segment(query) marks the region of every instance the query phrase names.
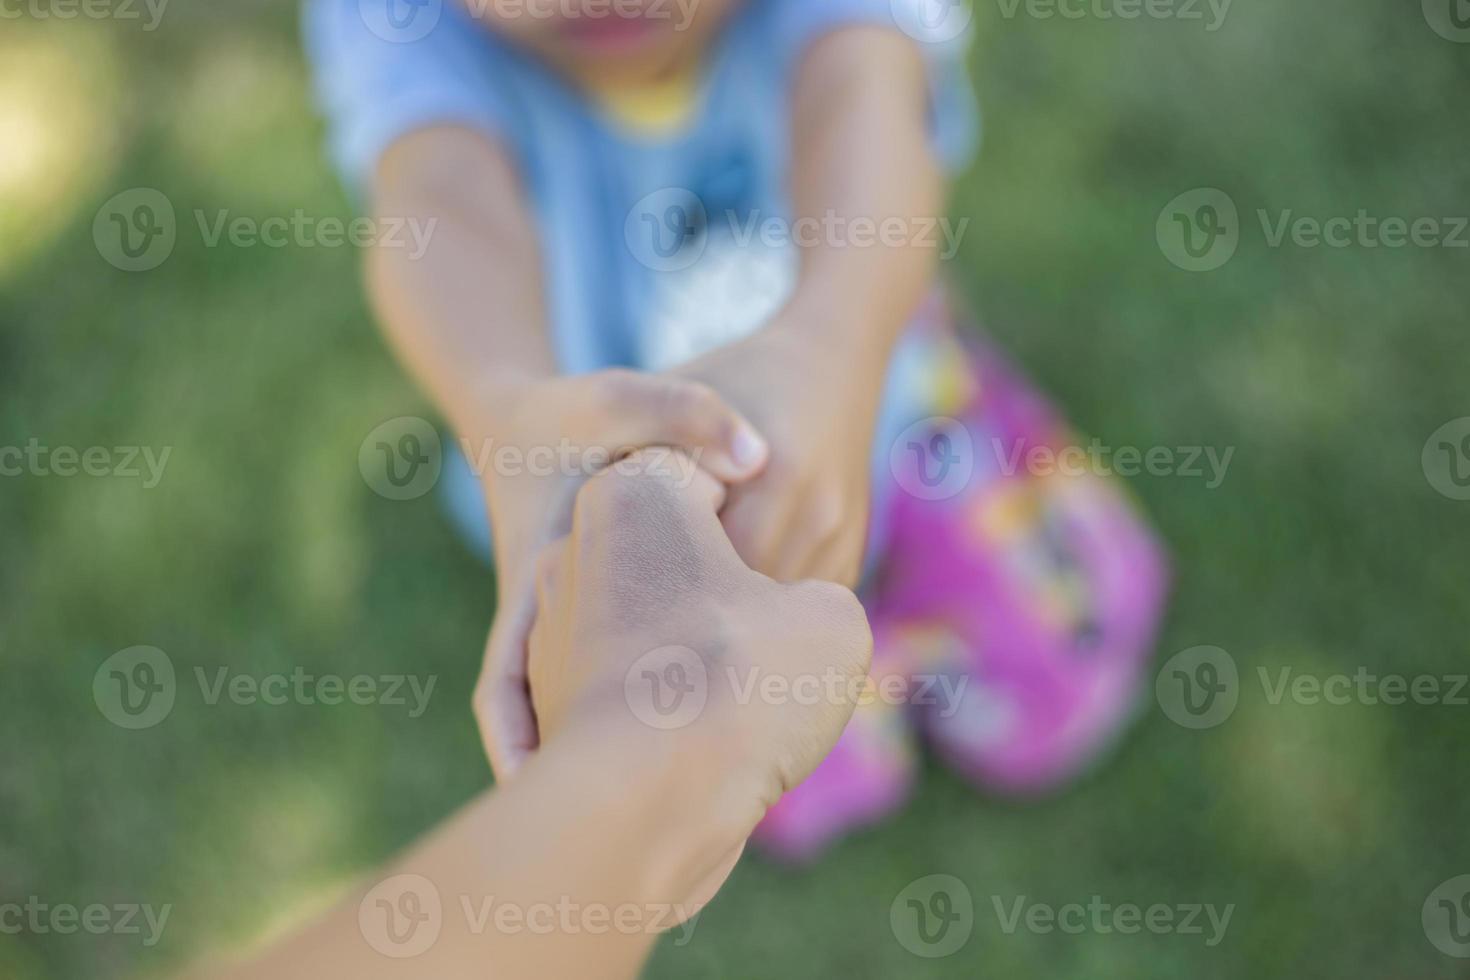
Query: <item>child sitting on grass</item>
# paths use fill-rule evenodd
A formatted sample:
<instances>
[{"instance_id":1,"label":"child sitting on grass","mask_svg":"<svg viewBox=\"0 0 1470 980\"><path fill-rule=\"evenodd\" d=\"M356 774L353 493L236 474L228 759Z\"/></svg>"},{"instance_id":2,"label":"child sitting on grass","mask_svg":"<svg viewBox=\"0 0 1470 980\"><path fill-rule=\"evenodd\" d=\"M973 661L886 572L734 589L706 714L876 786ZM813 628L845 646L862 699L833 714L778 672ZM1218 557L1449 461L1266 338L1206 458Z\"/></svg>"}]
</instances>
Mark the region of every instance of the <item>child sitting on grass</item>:
<instances>
[{"instance_id":1,"label":"child sitting on grass","mask_svg":"<svg viewBox=\"0 0 1470 980\"><path fill-rule=\"evenodd\" d=\"M337 163L373 215L439 219L423 257L379 245L367 256L368 289L391 341L469 447L684 448L729 488L721 524L748 565L783 582L816 577L860 588L875 637L874 678L888 695L861 706L827 761L767 814L756 839L775 854L806 859L842 833L892 812L908 794L918 734L983 788L1014 794L1047 790L1076 773L1123 726L1138 691L1166 591L1162 553L1118 490L1098 477L1035 476L1008 464L1017 446L1064 448L1072 437L1045 401L979 340L962 341L936 278L946 175L968 162L976 124L964 68L963 6L912 0L308 0L305 31ZM538 742L525 671L525 641L537 613L536 556L563 532L579 472L542 476L461 467L448 489L476 499L466 519L494 554L501 599L475 704L496 773L511 774Z\"/></svg>"}]
</instances>

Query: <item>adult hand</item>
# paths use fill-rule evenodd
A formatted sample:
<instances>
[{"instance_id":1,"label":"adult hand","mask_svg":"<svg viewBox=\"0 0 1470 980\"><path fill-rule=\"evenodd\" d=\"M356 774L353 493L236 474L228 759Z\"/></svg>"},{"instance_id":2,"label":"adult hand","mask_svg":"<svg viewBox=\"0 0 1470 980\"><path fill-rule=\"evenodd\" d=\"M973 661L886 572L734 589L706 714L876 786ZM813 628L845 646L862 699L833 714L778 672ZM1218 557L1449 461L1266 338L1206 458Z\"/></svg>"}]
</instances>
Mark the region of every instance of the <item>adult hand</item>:
<instances>
[{"instance_id":1,"label":"adult hand","mask_svg":"<svg viewBox=\"0 0 1470 980\"><path fill-rule=\"evenodd\" d=\"M610 369L592 374L529 381L501 399L499 417L467 438L471 464L481 477L494 530L499 602L474 700L484 745L498 778L510 777L539 742L527 691L525 642L535 615L534 561L541 549L567 531L574 494L588 477L630 450L648 447L679 447L686 455L675 456L666 450L644 454L643 465L677 480L699 465L721 480L733 485L756 475L767 461L766 443L748 421L705 385L685 379Z\"/></svg>"},{"instance_id":2,"label":"adult hand","mask_svg":"<svg viewBox=\"0 0 1470 980\"><path fill-rule=\"evenodd\" d=\"M730 542L717 514L725 492L718 480L696 469L686 484L652 472L635 456L590 481L577 496L570 536L544 554L537 572L538 615L530 637L529 676L531 694L543 738L551 739L579 717L623 712L651 731L644 765L718 769L722 812L730 817L741 843L771 804L810 773L834 745L850 717L870 661L871 638L862 606L850 590L827 582L779 583L747 567ZM816 697L794 695L803 690L817 691Z\"/></svg>"}]
</instances>

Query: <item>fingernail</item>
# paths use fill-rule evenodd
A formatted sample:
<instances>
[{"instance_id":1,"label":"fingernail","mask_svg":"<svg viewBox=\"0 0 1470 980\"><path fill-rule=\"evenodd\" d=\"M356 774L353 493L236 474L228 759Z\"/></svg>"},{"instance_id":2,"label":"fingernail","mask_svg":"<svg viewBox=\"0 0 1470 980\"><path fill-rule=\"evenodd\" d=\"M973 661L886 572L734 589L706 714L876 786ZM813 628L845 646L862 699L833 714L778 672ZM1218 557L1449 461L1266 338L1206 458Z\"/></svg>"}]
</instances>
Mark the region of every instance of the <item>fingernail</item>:
<instances>
[{"instance_id":1,"label":"fingernail","mask_svg":"<svg viewBox=\"0 0 1470 980\"><path fill-rule=\"evenodd\" d=\"M742 468L753 468L764 462L768 450L765 441L752 429L743 426L738 428L732 441L731 452L733 461Z\"/></svg>"}]
</instances>

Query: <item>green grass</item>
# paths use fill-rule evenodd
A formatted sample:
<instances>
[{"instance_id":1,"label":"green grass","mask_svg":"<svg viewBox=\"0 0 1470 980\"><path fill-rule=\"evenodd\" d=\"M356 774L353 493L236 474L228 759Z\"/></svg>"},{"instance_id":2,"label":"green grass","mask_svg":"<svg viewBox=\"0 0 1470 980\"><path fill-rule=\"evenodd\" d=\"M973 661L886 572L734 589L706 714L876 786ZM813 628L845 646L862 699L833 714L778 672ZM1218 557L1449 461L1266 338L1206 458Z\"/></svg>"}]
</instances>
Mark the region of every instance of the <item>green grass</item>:
<instances>
[{"instance_id":1,"label":"green grass","mask_svg":"<svg viewBox=\"0 0 1470 980\"><path fill-rule=\"evenodd\" d=\"M1180 20L1039 20L982 2L974 65L988 127L980 164L958 185L954 208L974 221L951 276L1001 339L1085 429L1112 445L1237 447L1224 486L1143 476L1131 482L1173 548L1178 587L1161 653L1212 643L1230 650L1248 681L1237 714L1215 730L1187 732L1152 708L1107 764L1057 799L1025 805L983 798L933 765L904 814L799 873L748 858L685 947L661 946L651 976L1452 977L1465 971L1425 939L1419 909L1437 883L1470 870L1464 748L1470 707L1267 704L1254 671L1446 673L1463 672L1470 624L1463 592L1470 505L1437 495L1421 472L1420 451L1433 429L1470 411L1465 379L1467 249L1269 248L1255 213L1437 217L1470 214L1470 129L1463 123L1470 50L1429 30L1417 4L1356 1L1346 5L1236 3L1217 33ZM152 35L122 24L8 22L0 39L0 131L44 161L21 179L0 163L0 445L173 446L166 478L153 490L123 478L0 477L0 901L173 903L172 920L154 950L127 936L0 935L0 975L19 979L139 976L278 927L430 826L487 780L467 702L493 600L493 578L458 545L431 498L395 504L370 493L355 468L359 442L381 420L428 410L374 333L348 249L203 248L188 216L195 207L257 216L351 212L322 159L288 3L179 5ZM110 653L140 643L166 649L178 669L437 674L439 689L422 719L392 709L210 706L185 693L163 725L130 733L106 723L91 700L92 673ZM990 903L1022 895L1040 902L1235 903L1225 941L1206 949L1201 936L1003 933ZM179 247L159 270L128 275L98 259L91 218L110 195L134 185L163 189L182 217ZM888 929L889 903L909 881L934 872L960 876L976 898L976 931L962 953L934 961L909 955ZM1242 239L1234 259L1211 273L1185 273L1164 260L1153 230L1164 203L1195 186L1223 188L1241 209ZM28 110L46 135L41 153L2 123Z\"/></svg>"}]
</instances>

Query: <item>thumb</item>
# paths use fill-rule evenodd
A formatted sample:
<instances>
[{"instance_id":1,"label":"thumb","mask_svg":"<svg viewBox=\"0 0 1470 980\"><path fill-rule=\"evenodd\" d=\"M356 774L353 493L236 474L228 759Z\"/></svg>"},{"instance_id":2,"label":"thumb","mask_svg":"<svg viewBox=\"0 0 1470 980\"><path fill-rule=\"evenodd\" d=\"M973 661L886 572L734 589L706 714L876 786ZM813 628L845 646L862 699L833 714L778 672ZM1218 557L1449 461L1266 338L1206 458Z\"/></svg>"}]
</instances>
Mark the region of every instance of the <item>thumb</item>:
<instances>
[{"instance_id":1,"label":"thumb","mask_svg":"<svg viewBox=\"0 0 1470 980\"><path fill-rule=\"evenodd\" d=\"M538 727L530 697L527 666L527 641L535 619L536 604L534 588L521 586L502 594L488 640L485 659L474 696L474 710L480 728L482 743L497 779L502 781L514 774L539 744Z\"/></svg>"}]
</instances>

